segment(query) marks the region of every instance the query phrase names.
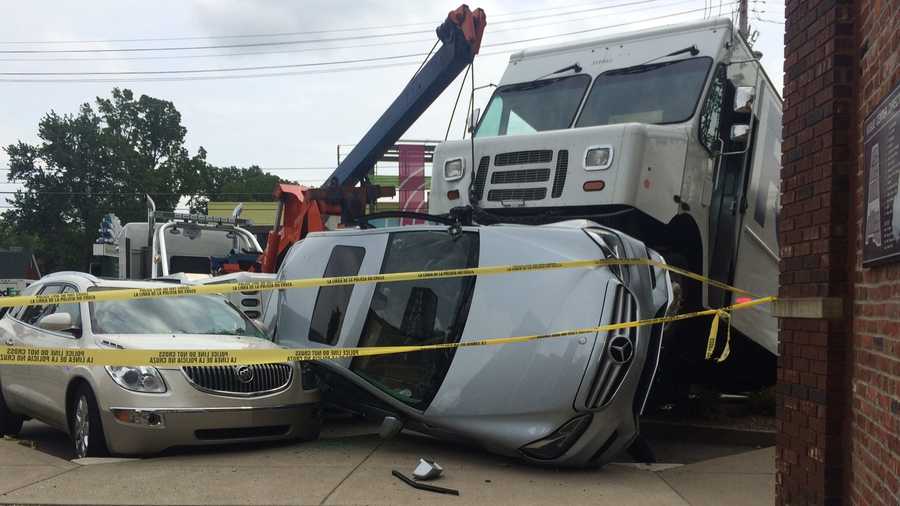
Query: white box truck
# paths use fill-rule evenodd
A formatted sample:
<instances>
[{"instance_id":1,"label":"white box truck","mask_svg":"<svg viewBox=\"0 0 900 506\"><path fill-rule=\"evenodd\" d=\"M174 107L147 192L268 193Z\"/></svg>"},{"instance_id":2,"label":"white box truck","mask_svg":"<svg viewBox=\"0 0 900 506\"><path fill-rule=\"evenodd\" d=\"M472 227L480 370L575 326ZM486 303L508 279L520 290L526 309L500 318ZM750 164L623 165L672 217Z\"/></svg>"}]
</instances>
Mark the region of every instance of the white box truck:
<instances>
[{"instance_id":1,"label":"white box truck","mask_svg":"<svg viewBox=\"0 0 900 506\"><path fill-rule=\"evenodd\" d=\"M500 82L473 130L472 138L443 143L435 149L429 212L440 215L455 207L472 205L480 222L549 222L576 217L590 219L640 238L674 264L760 295L777 294L778 282L777 224L781 143L782 100L760 65L759 58L727 19L714 19L592 40L521 51L512 55ZM709 320L674 327L665 349L670 371L688 381L712 381L726 388L751 388L774 383L777 348L777 323L764 306L733 313L734 338L731 357L720 364L703 360ZM679 312L725 306L738 300L733 293L681 279Z\"/></svg>"}]
</instances>

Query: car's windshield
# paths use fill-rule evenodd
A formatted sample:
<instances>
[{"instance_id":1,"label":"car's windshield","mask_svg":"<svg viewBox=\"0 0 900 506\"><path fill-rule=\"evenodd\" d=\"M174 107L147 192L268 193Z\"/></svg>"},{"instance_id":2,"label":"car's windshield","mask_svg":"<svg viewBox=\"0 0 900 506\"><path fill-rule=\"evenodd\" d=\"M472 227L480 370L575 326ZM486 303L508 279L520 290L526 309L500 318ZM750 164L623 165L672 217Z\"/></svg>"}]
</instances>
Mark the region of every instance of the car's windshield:
<instances>
[{"instance_id":1,"label":"car's windshield","mask_svg":"<svg viewBox=\"0 0 900 506\"><path fill-rule=\"evenodd\" d=\"M692 116L699 100L712 60L708 56L607 71L597 77L575 126L583 127L633 122L651 124L661 124L683 122Z\"/></svg>"},{"instance_id":2,"label":"car's windshield","mask_svg":"<svg viewBox=\"0 0 900 506\"><path fill-rule=\"evenodd\" d=\"M95 334L203 334L244 336L265 338L264 334L245 316L222 296L214 295L197 295L159 298L101 301L90 303L92 329ZM90 288L88 292L115 289L107 287Z\"/></svg>"},{"instance_id":3,"label":"car's windshield","mask_svg":"<svg viewBox=\"0 0 900 506\"><path fill-rule=\"evenodd\" d=\"M490 101L476 132L475 137L486 137L524 134L570 127L590 81L586 74L565 77L504 86L497 89Z\"/></svg>"}]
</instances>

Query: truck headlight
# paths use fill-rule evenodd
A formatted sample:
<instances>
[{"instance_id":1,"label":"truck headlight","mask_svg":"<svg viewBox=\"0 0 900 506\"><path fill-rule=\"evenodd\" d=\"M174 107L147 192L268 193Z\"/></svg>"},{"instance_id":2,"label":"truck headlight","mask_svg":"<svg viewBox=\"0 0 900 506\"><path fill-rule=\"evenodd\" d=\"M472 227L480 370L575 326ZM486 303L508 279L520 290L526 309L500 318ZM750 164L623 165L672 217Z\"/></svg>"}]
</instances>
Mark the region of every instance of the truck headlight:
<instances>
[{"instance_id":1,"label":"truck headlight","mask_svg":"<svg viewBox=\"0 0 900 506\"><path fill-rule=\"evenodd\" d=\"M586 170L600 170L607 169L611 166L613 157L613 150L611 146L605 146L601 147L594 147L590 148L586 151L584 165Z\"/></svg>"},{"instance_id":2,"label":"truck headlight","mask_svg":"<svg viewBox=\"0 0 900 506\"><path fill-rule=\"evenodd\" d=\"M453 181L461 179L465 172L465 164L463 158L456 158L445 161L444 166L444 179L447 181Z\"/></svg>"},{"instance_id":3,"label":"truck headlight","mask_svg":"<svg viewBox=\"0 0 900 506\"><path fill-rule=\"evenodd\" d=\"M147 393L165 393L167 389L162 377L158 370L154 367L106 366L105 369L113 380L121 387L133 391Z\"/></svg>"}]
</instances>

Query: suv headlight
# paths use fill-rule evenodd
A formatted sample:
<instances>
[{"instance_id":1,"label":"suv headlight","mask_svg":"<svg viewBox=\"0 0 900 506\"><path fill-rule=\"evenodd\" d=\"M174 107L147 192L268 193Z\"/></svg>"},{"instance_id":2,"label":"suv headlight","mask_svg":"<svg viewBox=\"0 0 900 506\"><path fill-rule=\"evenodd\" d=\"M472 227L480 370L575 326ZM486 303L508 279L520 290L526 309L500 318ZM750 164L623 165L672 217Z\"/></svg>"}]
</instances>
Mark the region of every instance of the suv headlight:
<instances>
[{"instance_id":1,"label":"suv headlight","mask_svg":"<svg viewBox=\"0 0 900 506\"><path fill-rule=\"evenodd\" d=\"M106 366L105 369L113 380L121 387L131 391L147 393L165 393L167 388L161 375L155 367L147 367L143 366L139 367L121 366Z\"/></svg>"},{"instance_id":2,"label":"suv headlight","mask_svg":"<svg viewBox=\"0 0 900 506\"><path fill-rule=\"evenodd\" d=\"M585 158L584 162L585 170L602 170L607 169L611 166L613 157L613 151L611 146L604 146L602 147L593 147L588 149L585 154Z\"/></svg>"},{"instance_id":3,"label":"suv headlight","mask_svg":"<svg viewBox=\"0 0 900 506\"><path fill-rule=\"evenodd\" d=\"M447 181L453 181L461 179L465 172L465 164L463 158L456 158L445 161L444 166L444 179Z\"/></svg>"}]
</instances>

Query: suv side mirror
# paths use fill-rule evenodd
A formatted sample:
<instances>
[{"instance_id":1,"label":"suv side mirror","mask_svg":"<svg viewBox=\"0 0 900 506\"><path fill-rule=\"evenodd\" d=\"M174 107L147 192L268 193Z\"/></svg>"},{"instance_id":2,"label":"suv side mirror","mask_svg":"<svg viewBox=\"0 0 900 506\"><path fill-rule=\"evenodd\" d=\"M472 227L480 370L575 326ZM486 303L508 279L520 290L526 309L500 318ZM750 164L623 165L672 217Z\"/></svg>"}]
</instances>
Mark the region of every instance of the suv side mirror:
<instances>
[{"instance_id":1,"label":"suv side mirror","mask_svg":"<svg viewBox=\"0 0 900 506\"><path fill-rule=\"evenodd\" d=\"M738 86L735 90L733 110L736 113L748 113L752 111L752 106L755 99L755 86Z\"/></svg>"},{"instance_id":2,"label":"suv side mirror","mask_svg":"<svg viewBox=\"0 0 900 506\"><path fill-rule=\"evenodd\" d=\"M71 315L68 313L52 313L39 319L36 325L42 329L52 331L70 331L73 327L73 321Z\"/></svg>"}]
</instances>

